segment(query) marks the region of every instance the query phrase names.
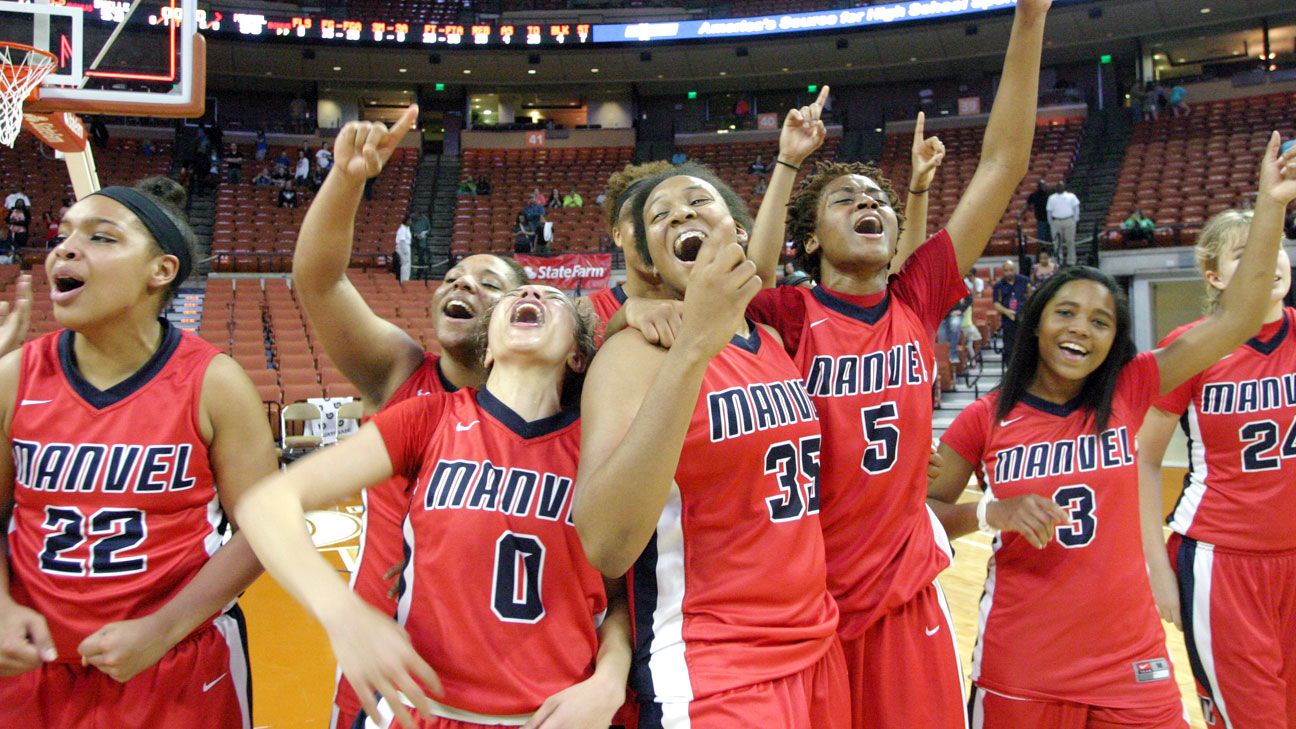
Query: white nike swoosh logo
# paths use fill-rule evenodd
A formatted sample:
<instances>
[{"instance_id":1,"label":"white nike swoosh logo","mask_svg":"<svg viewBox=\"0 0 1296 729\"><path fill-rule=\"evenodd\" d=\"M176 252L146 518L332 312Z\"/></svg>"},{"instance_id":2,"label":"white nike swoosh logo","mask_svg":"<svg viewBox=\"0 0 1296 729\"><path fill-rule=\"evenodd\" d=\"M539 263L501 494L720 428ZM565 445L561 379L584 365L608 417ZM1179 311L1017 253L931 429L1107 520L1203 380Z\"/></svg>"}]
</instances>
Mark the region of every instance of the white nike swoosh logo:
<instances>
[{"instance_id":1,"label":"white nike swoosh logo","mask_svg":"<svg viewBox=\"0 0 1296 729\"><path fill-rule=\"evenodd\" d=\"M812 328L829 320L826 318L822 318L811 323L810 326Z\"/></svg>"},{"instance_id":2,"label":"white nike swoosh logo","mask_svg":"<svg viewBox=\"0 0 1296 729\"><path fill-rule=\"evenodd\" d=\"M52 402L52 399L45 399L41 400L33 399L23 399L20 403L21 406L35 405L46 404Z\"/></svg>"},{"instance_id":3,"label":"white nike swoosh logo","mask_svg":"<svg viewBox=\"0 0 1296 729\"><path fill-rule=\"evenodd\" d=\"M927 636L932 636L939 632L940 627L941 626L937 625L924 631Z\"/></svg>"},{"instance_id":4,"label":"white nike swoosh logo","mask_svg":"<svg viewBox=\"0 0 1296 729\"><path fill-rule=\"evenodd\" d=\"M1000 426L1005 427L1009 425L1022 419L1025 416L1019 416L1019 417L1007 420L1000 420Z\"/></svg>"},{"instance_id":5,"label":"white nike swoosh logo","mask_svg":"<svg viewBox=\"0 0 1296 729\"><path fill-rule=\"evenodd\" d=\"M202 687L202 692L205 693L207 692L229 674L224 672L222 675L215 679L210 682L204 683Z\"/></svg>"},{"instance_id":6,"label":"white nike swoosh logo","mask_svg":"<svg viewBox=\"0 0 1296 729\"><path fill-rule=\"evenodd\" d=\"M456 431L461 432L468 431L479 423L479 421L475 420L470 423L465 424L463 423L456 423Z\"/></svg>"}]
</instances>

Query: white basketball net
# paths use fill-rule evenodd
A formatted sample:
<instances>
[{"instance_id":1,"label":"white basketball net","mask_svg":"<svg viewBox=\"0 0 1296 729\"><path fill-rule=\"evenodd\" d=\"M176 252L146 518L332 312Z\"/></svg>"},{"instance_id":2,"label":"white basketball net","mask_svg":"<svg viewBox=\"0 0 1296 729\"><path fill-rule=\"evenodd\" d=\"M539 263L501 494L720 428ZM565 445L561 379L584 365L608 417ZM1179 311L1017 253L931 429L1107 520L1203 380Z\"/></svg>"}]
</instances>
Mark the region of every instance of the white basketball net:
<instances>
[{"instance_id":1,"label":"white basketball net","mask_svg":"<svg viewBox=\"0 0 1296 729\"><path fill-rule=\"evenodd\" d=\"M23 104L30 94L56 66L56 59L51 53L18 44L0 44L0 142L12 148L22 126Z\"/></svg>"}]
</instances>

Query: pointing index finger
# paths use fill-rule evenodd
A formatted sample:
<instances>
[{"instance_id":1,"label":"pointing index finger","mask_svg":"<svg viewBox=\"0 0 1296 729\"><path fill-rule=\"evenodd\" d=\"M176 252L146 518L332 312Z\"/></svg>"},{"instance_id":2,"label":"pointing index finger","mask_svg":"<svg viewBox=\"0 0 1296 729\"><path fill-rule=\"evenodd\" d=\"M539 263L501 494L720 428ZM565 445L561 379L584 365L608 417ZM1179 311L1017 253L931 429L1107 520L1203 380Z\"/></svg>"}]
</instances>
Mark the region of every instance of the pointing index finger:
<instances>
[{"instance_id":1,"label":"pointing index finger","mask_svg":"<svg viewBox=\"0 0 1296 729\"><path fill-rule=\"evenodd\" d=\"M925 112L919 111L915 124L914 135L914 142L915 146L920 144L924 141Z\"/></svg>"},{"instance_id":2,"label":"pointing index finger","mask_svg":"<svg viewBox=\"0 0 1296 729\"><path fill-rule=\"evenodd\" d=\"M392 127L389 134L398 142L412 129L418 117L419 109L418 104L411 104L402 114Z\"/></svg>"},{"instance_id":3,"label":"pointing index finger","mask_svg":"<svg viewBox=\"0 0 1296 729\"><path fill-rule=\"evenodd\" d=\"M830 93L830 87L827 85L823 85L815 102L821 109L826 104Z\"/></svg>"}]
</instances>

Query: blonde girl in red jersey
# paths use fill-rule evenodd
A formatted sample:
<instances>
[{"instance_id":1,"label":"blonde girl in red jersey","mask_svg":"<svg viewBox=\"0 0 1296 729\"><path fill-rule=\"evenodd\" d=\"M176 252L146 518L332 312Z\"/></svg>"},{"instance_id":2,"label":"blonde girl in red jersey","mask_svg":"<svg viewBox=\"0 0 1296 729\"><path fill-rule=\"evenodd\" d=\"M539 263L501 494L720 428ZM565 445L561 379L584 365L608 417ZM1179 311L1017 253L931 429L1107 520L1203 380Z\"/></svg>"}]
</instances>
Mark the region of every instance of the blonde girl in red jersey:
<instances>
[{"instance_id":1,"label":"blonde girl in red jersey","mask_svg":"<svg viewBox=\"0 0 1296 729\"><path fill-rule=\"evenodd\" d=\"M929 503L953 538L980 528L997 532L981 612L981 632L974 658L971 718L975 727L1077 729L1134 725L1158 729L1186 727L1186 716L1175 686L1142 557L1133 440L1150 404L1233 350L1258 330L1268 308L1284 210L1296 196L1296 153L1279 156L1279 136L1274 133L1263 156L1255 213L1247 245L1215 312L1161 349L1136 355L1130 332L1129 311L1112 278L1093 269L1078 266L1058 272L1032 296L1022 314L1022 343L1015 351L1001 388L965 409L941 441L944 468L931 487ZM989 485L980 503L956 504L975 467L981 468Z\"/></svg>"},{"instance_id":2,"label":"blonde girl in red jersey","mask_svg":"<svg viewBox=\"0 0 1296 729\"><path fill-rule=\"evenodd\" d=\"M1144 549L1154 596L1162 619L1174 623L1184 635L1202 709L1208 725L1226 727L1296 727L1296 516L1296 462L1291 429L1296 410L1290 388L1296 367L1296 311L1283 305L1291 284L1291 262L1280 247L1263 328L1258 335L1157 402L1149 411L1138 437ZM1237 271L1252 222L1252 212L1231 210L1215 215L1202 230L1194 253L1207 287L1207 312L1218 309L1221 294ZM1164 519L1162 461L1176 424L1181 424L1188 439L1189 467L1181 495L1168 519ZM1171 333L1161 347L1191 329L1192 323ZM1162 530L1167 520L1172 531L1168 546Z\"/></svg>"},{"instance_id":3,"label":"blonde girl in red jersey","mask_svg":"<svg viewBox=\"0 0 1296 729\"><path fill-rule=\"evenodd\" d=\"M231 603L261 570L241 534L221 546L228 515L251 484L275 470L273 446L261 403L251 382L234 361L198 338L175 328L158 316L193 267L192 234L179 211L184 192L172 181L154 177L134 188L110 187L81 200L65 214L46 265L56 320L67 329L42 337L0 360L0 517L14 522L0 557L0 680L0 726L113 727L201 726L237 729L250 727L250 688L241 616Z\"/></svg>"},{"instance_id":4,"label":"blonde girl in red jersey","mask_svg":"<svg viewBox=\"0 0 1296 729\"><path fill-rule=\"evenodd\" d=\"M597 624L607 605L604 583L585 557L568 518L579 448L578 398L585 365L593 354L592 325L566 296L551 287L528 285L505 294L489 313L484 364L488 372L484 388L417 397L379 413L352 438L302 460L257 488L241 508L246 532L273 576L326 628L341 670L356 689L371 726L391 727L393 718L410 727L453 729L488 726L523 726L528 729L605 728L623 702L629 655L627 614L622 600ZM396 622L352 593L313 547L304 527L304 512L351 495L400 473L413 482L402 532L409 560L403 572ZM423 715L416 723L404 701Z\"/></svg>"}]
</instances>

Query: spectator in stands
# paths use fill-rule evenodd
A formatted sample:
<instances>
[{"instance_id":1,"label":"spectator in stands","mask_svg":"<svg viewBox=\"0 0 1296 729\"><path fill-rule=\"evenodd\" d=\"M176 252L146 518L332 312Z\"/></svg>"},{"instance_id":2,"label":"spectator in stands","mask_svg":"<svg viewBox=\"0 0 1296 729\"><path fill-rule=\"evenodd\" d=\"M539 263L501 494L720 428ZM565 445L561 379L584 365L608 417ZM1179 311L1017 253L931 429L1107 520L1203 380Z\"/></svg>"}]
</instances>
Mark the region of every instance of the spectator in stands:
<instances>
[{"instance_id":1,"label":"spectator in stands","mask_svg":"<svg viewBox=\"0 0 1296 729\"><path fill-rule=\"evenodd\" d=\"M542 193L538 187L533 189L530 197L542 207L547 207L548 203L548 197Z\"/></svg>"},{"instance_id":2,"label":"spectator in stands","mask_svg":"<svg viewBox=\"0 0 1296 729\"><path fill-rule=\"evenodd\" d=\"M410 278L412 259L412 218L408 217L400 225L396 231L395 242L396 271L400 282L407 282Z\"/></svg>"},{"instance_id":3,"label":"spectator in stands","mask_svg":"<svg viewBox=\"0 0 1296 729\"><path fill-rule=\"evenodd\" d=\"M311 172L310 187L312 191L318 191L322 185L327 173L326 170L323 170L318 167L314 167Z\"/></svg>"},{"instance_id":4,"label":"spectator in stands","mask_svg":"<svg viewBox=\"0 0 1296 729\"><path fill-rule=\"evenodd\" d=\"M64 197L56 218L61 220L72 206L73 202L72 198Z\"/></svg>"},{"instance_id":5,"label":"spectator in stands","mask_svg":"<svg viewBox=\"0 0 1296 729\"><path fill-rule=\"evenodd\" d=\"M942 321L937 331L936 341L949 345L949 361L959 361L958 348L963 330L963 322L965 313L971 310L974 295L970 292L967 296L957 302L950 310Z\"/></svg>"},{"instance_id":6,"label":"spectator in stands","mask_svg":"<svg viewBox=\"0 0 1296 729\"><path fill-rule=\"evenodd\" d=\"M16 248L8 225L0 221L0 263L9 264L16 262Z\"/></svg>"},{"instance_id":7,"label":"spectator in stands","mask_svg":"<svg viewBox=\"0 0 1296 729\"><path fill-rule=\"evenodd\" d=\"M763 176L758 178L753 190L753 194L760 196L762 196L767 192L768 187Z\"/></svg>"},{"instance_id":8,"label":"spectator in stands","mask_svg":"<svg viewBox=\"0 0 1296 729\"><path fill-rule=\"evenodd\" d=\"M1140 209L1136 208L1122 224L1121 227L1125 240L1130 241L1139 240L1148 241L1152 240L1155 227L1154 221L1144 215Z\"/></svg>"},{"instance_id":9,"label":"spectator in stands","mask_svg":"<svg viewBox=\"0 0 1296 729\"><path fill-rule=\"evenodd\" d=\"M761 156L757 155L755 159L749 167L749 173L759 175L765 174L767 170L767 166L763 161Z\"/></svg>"},{"instance_id":10,"label":"spectator in stands","mask_svg":"<svg viewBox=\"0 0 1296 729\"><path fill-rule=\"evenodd\" d=\"M252 184L259 186L266 186L273 185L274 182L267 166L263 165L260 170L252 180Z\"/></svg>"},{"instance_id":11,"label":"spectator in stands","mask_svg":"<svg viewBox=\"0 0 1296 729\"><path fill-rule=\"evenodd\" d=\"M242 170L244 161L236 143L231 142L226 153L225 161L229 182L235 184L241 183L242 177Z\"/></svg>"},{"instance_id":12,"label":"spectator in stands","mask_svg":"<svg viewBox=\"0 0 1296 729\"><path fill-rule=\"evenodd\" d=\"M540 222L543 218L545 213L545 208L539 197L533 195L528 203L523 209L523 213L526 217L533 228L538 228Z\"/></svg>"},{"instance_id":13,"label":"spectator in stands","mask_svg":"<svg viewBox=\"0 0 1296 729\"><path fill-rule=\"evenodd\" d=\"M1156 95L1156 100L1159 114L1169 112L1169 95L1164 85L1158 80L1154 85L1154 91Z\"/></svg>"},{"instance_id":14,"label":"spectator in stands","mask_svg":"<svg viewBox=\"0 0 1296 729\"><path fill-rule=\"evenodd\" d=\"M688 156L681 150L677 150L672 156L670 160L673 165L680 165L684 163L688 160Z\"/></svg>"},{"instance_id":15,"label":"spectator in stands","mask_svg":"<svg viewBox=\"0 0 1296 729\"><path fill-rule=\"evenodd\" d=\"M27 246L28 228L31 222L30 210L27 203L19 198L9 212L6 221L9 226L15 248L21 248Z\"/></svg>"},{"instance_id":16,"label":"spectator in stands","mask_svg":"<svg viewBox=\"0 0 1296 729\"><path fill-rule=\"evenodd\" d=\"M260 128L256 133L255 141L254 156L257 161L264 161L268 153L268 139L264 128Z\"/></svg>"},{"instance_id":17,"label":"spectator in stands","mask_svg":"<svg viewBox=\"0 0 1296 729\"><path fill-rule=\"evenodd\" d=\"M528 254L532 252L536 238L536 228L524 213L519 213L515 224L514 235L514 252Z\"/></svg>"},{"instance_id":18,"label":"spectator in stands","mask_svg":"<svg viewBox=\"0 0 1296 729\"><path fill-rule=\"evenodd\" d=\"M553 222L542 216L537 227L537 237L536 252L541 255L549 255L551 252L551 247L555 237Z\"/></svg>"},{"instance_id":19,"label":"spectator in stands","mask_svg":"<svg viewBox=\"0 0 1296 729\"><path fill-rule=\"evenodd\" d=\"M1031 278L1030 282L1032 289L1041 285L1047 280L1057 273L1058 268L1047 249L1040 249L1037 259L1031 271Z\"/></svg>"},{"instance_id":20,"label":"spectator in stands","mask_svg":"<svg viewBox=\"0 0 1296 729\"><path fill-rule=\"evenodd\" d=\"M281 188L277 200L277 206L281 208L296 208L298 205L298 197L295 183L291 181L285 181L281 183Z\"/></svg>"},{"instance_id":21,"label":"spectator in stands","mask_svg":"<svg viewBox=\"0 0 1296 729\"><path fill-rule=\"evenodd\" d=\"M606 190L604 190L599 192L595 199L595 204L601 207L604 206L608 198Z\"/></svg>"},{"instance_id":22,"label":"spectator in stands","mask_svg":"<svg viewBox=\"0 0 1296 729\"><path fill-rule=\"evenodd\" d=\"M415 245L419 248L425 250L427 246L431 228L429 216L426 212L420 212L414 218L412 230Z\"/></svg>"},{"instance_id":23,"label":"spectator in stands","mask_svg":"<svg viewBox=\"0 0 1296 729\"><path fill-rule=\"evenodd\" d=\"M1171 89L1169 98L1169 102L1174 118L1185 117L1191 115L1191 110L1186 100L1187 91L1182 83L1176 83Z\"/></svg>"},{"instance_id":24,"label":"spectator in stands","mask_svg":"<svg viewBox=\"0 0 1296 729\"><path fill-rule=\"evenodd\" d=\"M1045 178L1039 177L1036 190L1026 198L1026 206L1019 217L1029 210L1034 214L1037 224L1037 239L1045 243L1052 244L1051 230L1048 219L1047 203L1052 191Z\"/></svg>"},{"instance_id":25,"label":"spectator in stands","mask_svg":"<svg viewBox=\"0 0 1296 729\"><path fill-rule=\"evenodd\" d=\"M458 188L457 193L461 195L475 195L477 192L477 185L471 178L467 178L462 180Z\"/></svg>"},{"instance_id":26,"label":"spectator in stands","mask_svg":"<svg viewBox=\"0 0 1296 729\"><path fill-rule=\"evenodd\" d=\"M479 195L490 195L492 190L491 184L488 178L483 175L476 183L477 187L476 192Z\"/></svg>"},{"instance_id":27,"label":"spectator in stands","mask_svg":"<svg viewBox=\"0 0 1296 729\"><path fill-rule=\"evenodd\" d=\"M150 139L146 139L142 142L141 149L142 155L146 157L153 157L155 154L155 150Z\"/></svg>"},{"instance_id":28,"label":"spectator in stands","mask_svg":"<svg viewBox=\"0 0 1296 729\"><path fill-rule=\"evenodd\" d=\"M94 145L101 148L105 147L108 143L110 137L108 129L101 116L95 114L90 123L89 128L91 139Z\"/></svg>"},{"instance_id":29,"label":"spectator in stands","mask_svg":"<svg viewBox=\"0 0 1296 729\"><path fill-rule=\"evenodd\" d=\"M1157 120L1159 117L1158 95L1158 87L1154 82L1148 81L1145 86L1143 94L1143 120Z\"/></svg>"},{"instance_id":30,"label":"spectator in stands","mask_svg":"<svg viewBox=\"0 0 1296 729\"><path fill-rule=\"evenodd\" d=\"M320 149L315 152L316 166L321 173L326 175L332 164L332 153L328 148L326 143L321 143Z\"/></svg>"},{"instance_id":31,"label":"spectator in stands","mask_svg":"<svg viewBox=\"0 0 1296 729\"><path fill-rule=\"evenodd\" d=\"M285 180L291 177L290 167L291 163L285 151L281 150L274 162L272 177L277 181Z\"/></svg>"},{"instance_id":32,"label":"spectator in stands","mask_svg":"<svg viewBox=\"0 0 1296 729\"><path fill-rule=\"evenodd\" d=\"M6 211L12 209L19 200L23 201L28 206L32 205L29 197L19 189L16 189L6 197L4 203ZM65 206L68 204L65 198Z\"/></svg>"},{"instance_id":33,"label":"spectator in stands","mask_svg":"<svg viewBox=\"0 0 1296 729\"><path fill-rule=\"evenodd\" d=\"M308 111L307 108L307 103L301 96L296 95L290 103L290 120L292 124L292 131L301 133L305 129Z\"/></svg>"},{"instance_id":34,"label":"spectator in stands","mask_svg":"<svg viewBox=\"0 0 1296 729\"><path fill-rule=\"evenodd\" d=\"M298 185L304 185L308 182L310 174L310 165L308 156L303 152L299 152L294 173L294 182Z\"/></svg>"},{"instance_id":35,"label":"spectator in stands","mask_svg":"<svg viewBox=\"0 0 1296 729\"><path fill-rule=\"evenodd\" d=\"M740 118L748 116L751 112L751 108L750 104L744 96L736 102L734 109L734 115Z\"/></svg>"},{"instance_id":36,"label":"spectator in stands","mask_svg":"<svg viewBox=\"0 0 1296 729\"><path fill-rule=\"evenodd\" d=\"M565 208L583 208L584 202L582 197L577 190L573 189L563 198L562 205Z\"/></svg>"},{"instance_id":37,"label":"spectator in stands","mask_svg":"<svg viewBox=\"0 0 1296 729\"><path fill-rule=\"evenodd\" d=\"M1067 190L1066 182L1062 182L1049 197L1046 205L1050 228L1053 236L1054 249L1062 266L1077 264L1075 246L1076 228L1080 214L1080 202L1077 196Z\"/></svg>"},{"instance_id":38,"label":"spectator in stands","mask_svg":"<svg viewBox=\"0 0 1296 729\"><path fill-rule=\"evenodd\" d=\"M1017 263L1010 259L1003 264L1001 277L995 284L993 290L994 308L1001 314L1000 329L1003 347L1003 363L1010 362L1017 332L1016 314L1023 307L1027 297L1027 280L1017 275Z\"/></svg>"},{"instance_id":39,"label":"spectator in stands","mask_svg":"<svg viewBox=\"0 0 1296 729\"><path fill-rule=\"evenodd\" d=\"M563 207L563 197L558 188L553 187L548 195L546 207L551 208L558 208Z\"/></svg>"}]
</instances>

